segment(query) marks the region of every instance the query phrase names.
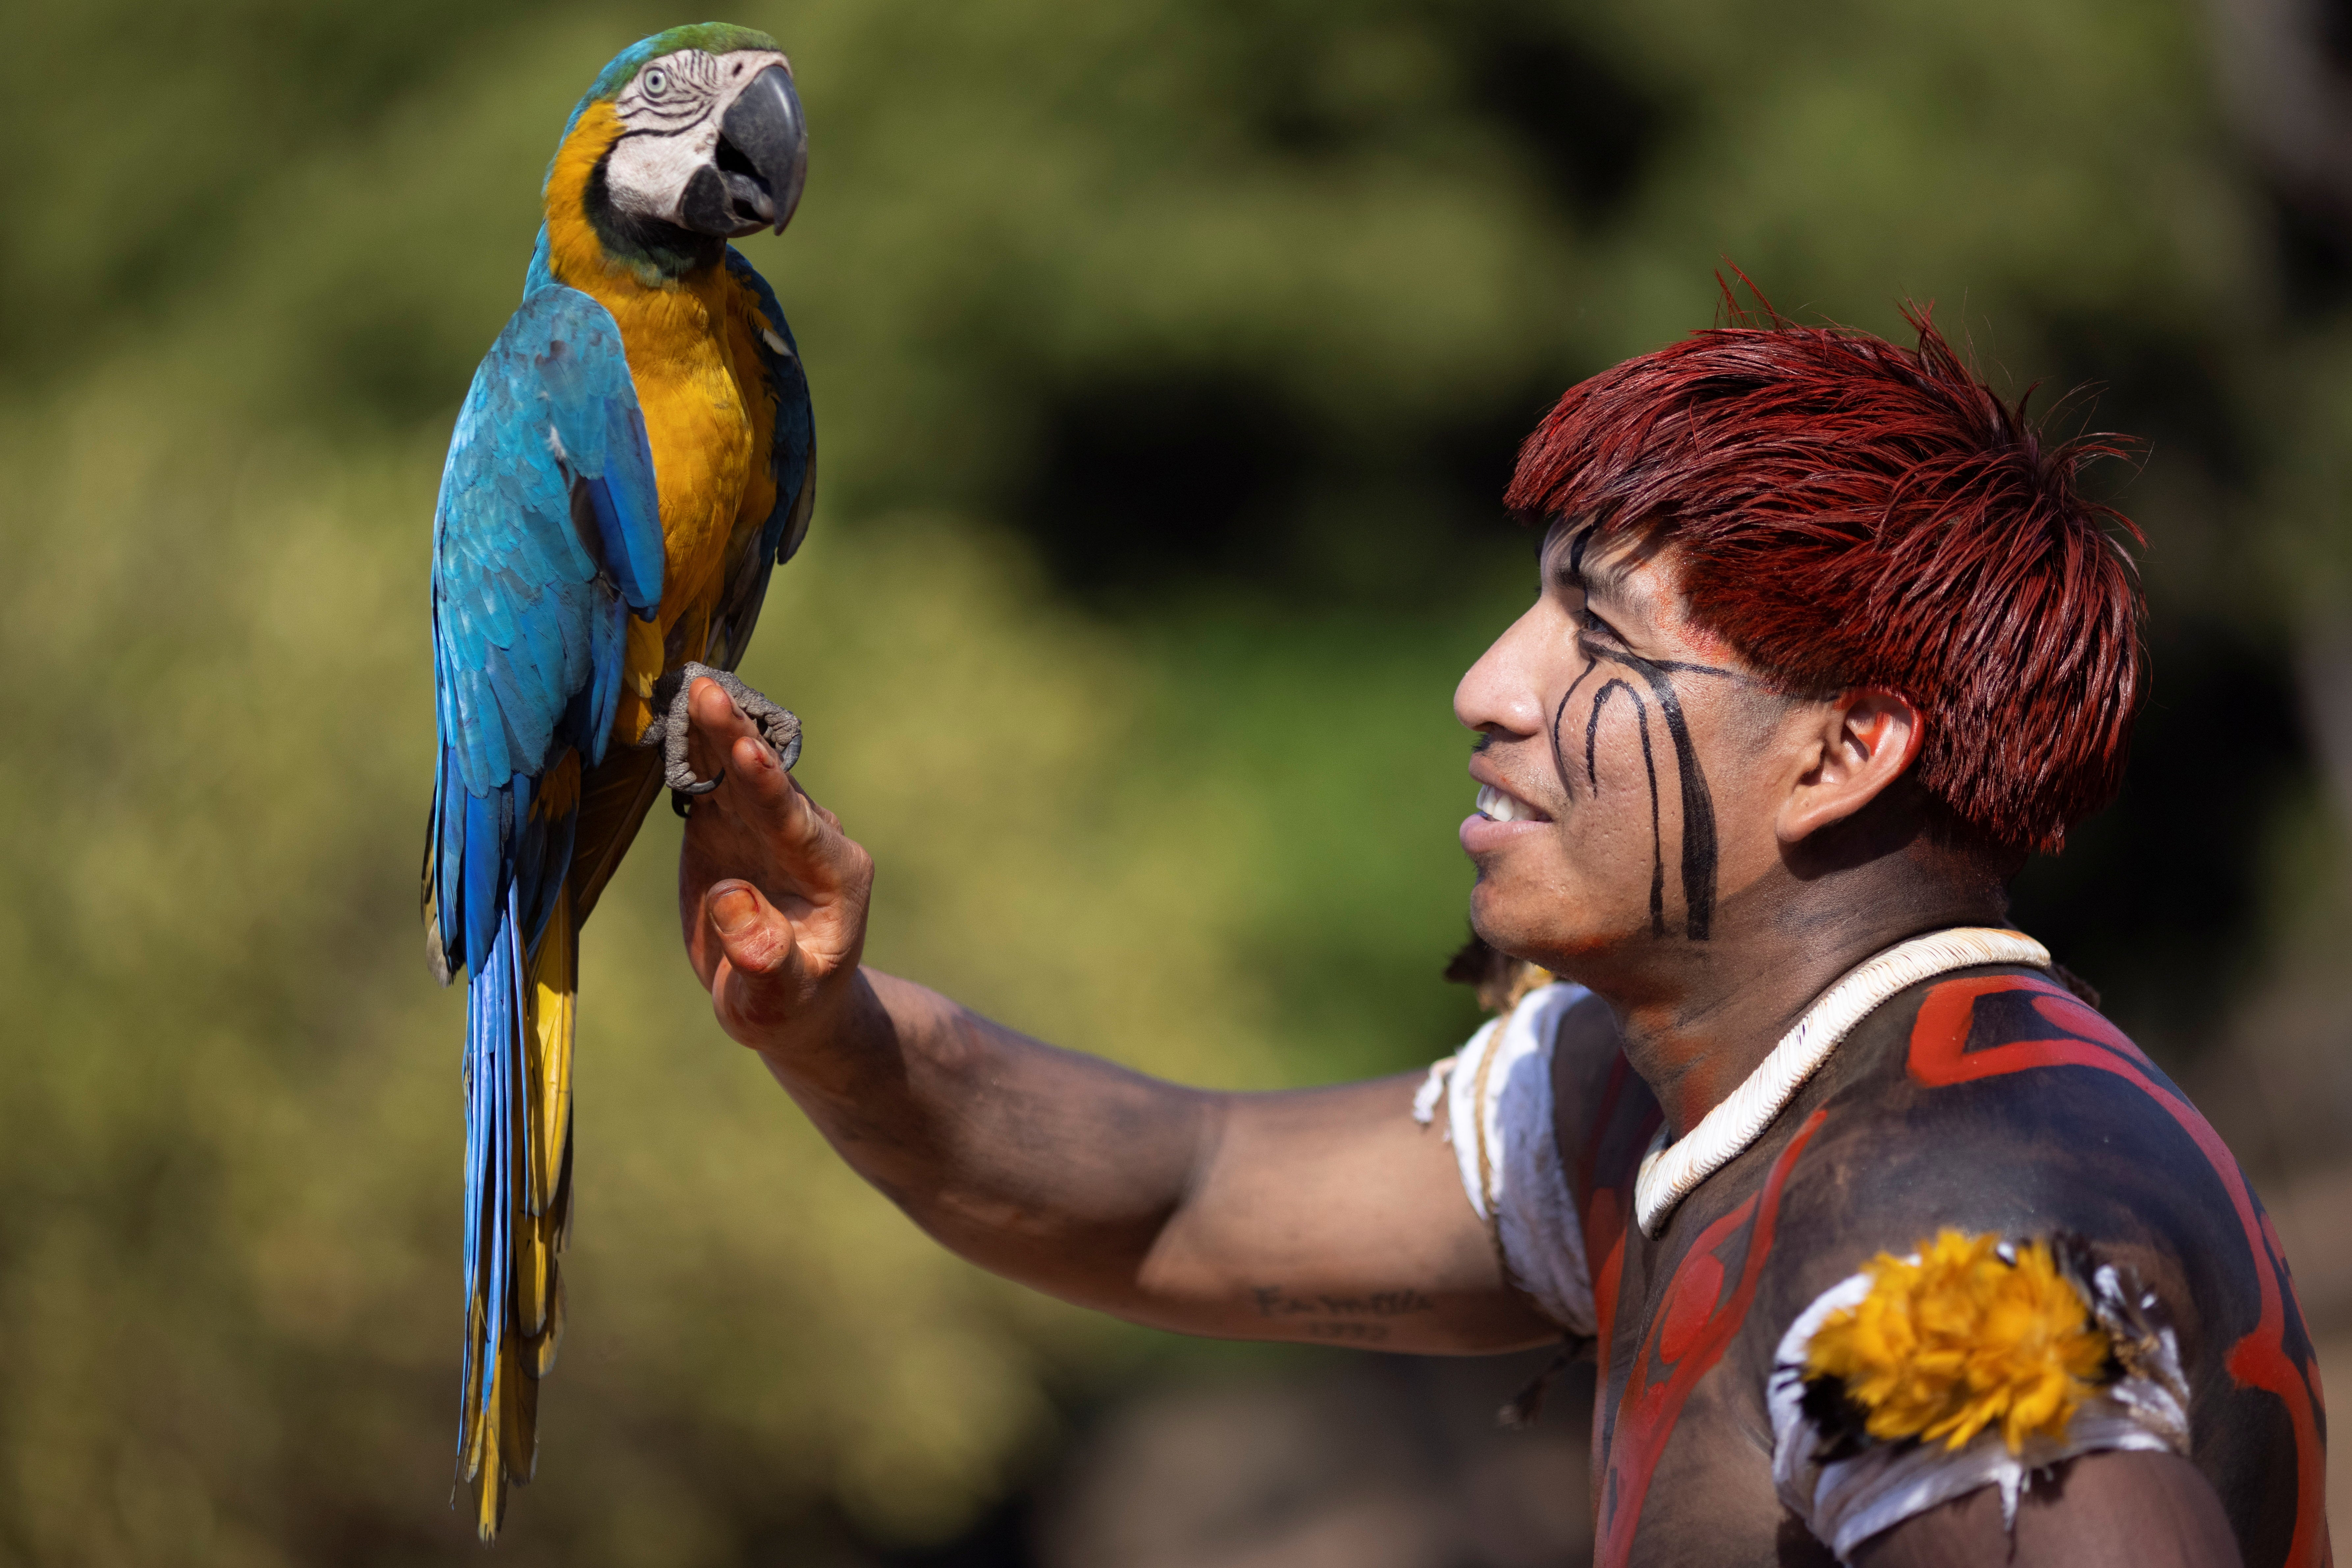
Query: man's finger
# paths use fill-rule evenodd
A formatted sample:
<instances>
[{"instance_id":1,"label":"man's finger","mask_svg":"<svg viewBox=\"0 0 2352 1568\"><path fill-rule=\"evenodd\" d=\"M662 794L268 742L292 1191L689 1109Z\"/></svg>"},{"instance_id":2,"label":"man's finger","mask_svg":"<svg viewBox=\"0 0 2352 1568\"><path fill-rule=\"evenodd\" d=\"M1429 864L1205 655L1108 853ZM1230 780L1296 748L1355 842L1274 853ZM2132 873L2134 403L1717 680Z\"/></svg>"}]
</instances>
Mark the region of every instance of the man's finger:
<instances>
[{"instance_id":1,"label":"man's finger","mask_svg":"<svg viewBox=\"0 0 2352 1568\"><path fill-rule=\"evenodd\" d=\"M699 776L709 777L717 763L730 754L738 739L747 736L758 741L758 728L743 714L725 689L708 677L698 677L688 692L688 760Z\"/></svg>"},{"instance_id":2,"label":"man's finger","mask_svg":"<svg viewBox=\"0 0 2352 1568\"><path fill-rule=\"evenodd\" d=\"M689 696L690 751L695 766L706 776L724 771L720 788L708 801L758 831L772 833L788 826L793 784L777 755L754 725L716 682L699 679Z\"/></svg>"},{"instance_id":3,"label":"man's finger","mask_svg":"<svg viewBox=\"0 0 2352 1568\"><path fill-rule=\"evenodd\" d=\"M698 735L712 745L712 756L726 759L726 777L707 802L733 820L746 835L780 851L778 868L812 894L832 890L849 872L856 858L836 817L817 805L782 766L781 760L714 683L707 693L697 688L691 713Z\"/></svg>"}]
</instances>

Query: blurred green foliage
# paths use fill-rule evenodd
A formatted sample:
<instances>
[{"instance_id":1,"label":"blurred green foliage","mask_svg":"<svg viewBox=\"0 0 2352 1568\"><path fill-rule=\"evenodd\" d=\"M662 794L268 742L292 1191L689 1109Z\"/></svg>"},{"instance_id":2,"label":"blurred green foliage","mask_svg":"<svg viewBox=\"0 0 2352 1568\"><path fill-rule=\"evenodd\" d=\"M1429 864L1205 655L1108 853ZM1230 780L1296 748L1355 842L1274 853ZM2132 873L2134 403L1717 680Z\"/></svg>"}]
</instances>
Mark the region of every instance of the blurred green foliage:
<instances>
[{"instance_id":1,"label":"blurred green foliage","mask_svg":"<svg viewBox=\"0 0 2352 1568\"><path fill-rule=\"evenodd\" d=\"M2124 805L2021 889L2027 922L2108 986L2118 1014L2177 1055L2225 1002L2183 955L2257 970L2268 826L2309 791L2284 651L2299 618L2340 603L2345 333L2282 300L2269 207L2224 137L2187 5L2063 0L1748 6L1729 0L973 1L950 7L814 0L740 12L792 50L815 138L810 192L792 232L749 247L793 314L814 383L824 457L816 531L775 588L745 674L806 718L805 778L880 859L873 957L1044 1035L1183 1079L1262 1086L1407 1068L1449 1050L1471 1016L1438 982L1467 887L1450 827L1467 804L1451 683L1531 586L1529 547L1495 506L1516 440L1569 382L1711 320L1726 257L1791 311L1897 331L1903 298L1927 300L2014 386L2105 382L2092 418L2155 438L2145 468L2111 479L2149 532L2158 672L2141 764ZM458 1343L459 997L427 984L413 892L432 737L425 550L441 447L468 373L515 301L551 142L581 86L626 41L686 17L634 5L241 1L178 9L48 0L16 11L0 74L18 146L0 168L0 1563L396 1563L472 1551L463 1518L443 1512ZM833 1161L751 1058L719 1037L674 944L667 814L657 813L585 938L572 1338L545 1402L543 1468L497 1551L509 1563L824 1562L951 1533L1009 1486L1069 1397L1156 1353L1150 1342L987 1280L940 1253ZM2230 766L2204 765L2216 711L2239 721Z\"/></svg>"}]
</instances>

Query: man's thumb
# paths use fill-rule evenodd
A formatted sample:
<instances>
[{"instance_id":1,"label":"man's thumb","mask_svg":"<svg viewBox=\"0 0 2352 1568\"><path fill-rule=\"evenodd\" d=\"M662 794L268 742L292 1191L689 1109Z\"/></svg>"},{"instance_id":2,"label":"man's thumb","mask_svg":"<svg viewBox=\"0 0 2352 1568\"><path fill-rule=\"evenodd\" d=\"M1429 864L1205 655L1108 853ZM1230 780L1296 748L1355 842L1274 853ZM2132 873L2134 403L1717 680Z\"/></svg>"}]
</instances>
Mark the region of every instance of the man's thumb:
<instances>
[{"instance_id":1,"label":"man's thumb","mask_svg":"<svg viewBox=\"0 0 2352 1568\"><path fill-rule=\"evenodd\" d=\"M730 964L748 975L763 977L783 967L790 956L793 944L790 924L771 909L757 889L741 880L719 883L705 895L706 919L721 943Z\"/></svg>"},{"instance_id":2,"label":"man's thumb","mask_svg":"<svg viewBox=\"0 0 2352 1568\"><path fill-rule=\"evenodd\" d=\"M760 899L755 890L742 883L721 884L709 894L709 917L714 929L722 939L732 939L749 932L758 917Z\"/></svg>"}]
</instances>

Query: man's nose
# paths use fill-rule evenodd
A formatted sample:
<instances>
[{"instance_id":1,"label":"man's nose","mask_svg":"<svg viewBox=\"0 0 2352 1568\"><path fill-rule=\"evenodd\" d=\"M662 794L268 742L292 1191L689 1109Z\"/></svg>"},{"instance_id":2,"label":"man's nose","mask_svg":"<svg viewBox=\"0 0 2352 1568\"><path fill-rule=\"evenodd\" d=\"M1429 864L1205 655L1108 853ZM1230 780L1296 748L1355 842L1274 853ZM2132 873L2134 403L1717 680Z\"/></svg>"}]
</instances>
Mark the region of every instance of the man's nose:
<instances>
[{"instance_id":1,"label":"man's nose","mask_svg":"<svg viewBox=\"0 0 2352 1568\"><path fill-rule=\"evenodd\" d=\"M1539 672L1532 657L1539 641L1534 626L1540 605L1522 616L1494 642L1463 677L1454 696L1456 721L1473 730L1503 731L1520 736L1535 735L1543 728Z\"/></svg>"}]
</instances>

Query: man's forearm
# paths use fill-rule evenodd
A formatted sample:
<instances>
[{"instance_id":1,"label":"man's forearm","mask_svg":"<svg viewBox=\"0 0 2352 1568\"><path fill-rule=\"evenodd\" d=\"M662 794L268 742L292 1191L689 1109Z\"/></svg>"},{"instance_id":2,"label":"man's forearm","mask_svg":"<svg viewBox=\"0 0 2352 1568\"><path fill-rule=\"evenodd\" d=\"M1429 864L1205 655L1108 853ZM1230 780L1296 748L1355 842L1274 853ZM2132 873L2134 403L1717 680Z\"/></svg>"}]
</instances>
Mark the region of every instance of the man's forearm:
<instances>
[{"instance_id":1,"label":"man's forearm","mask_svg":"<svg viewBox=\"0 0 2352 1568\"><path fill-rule=\"evenodd\" d=\"M1055 1048L1003 1027L932 991L870 969L861 970L825 1025L800 1027L759 1049L772 1073L846 1161L934 1237L978 1265L1072 1300L1135 1316L1153 1317L1140 1276L1163 1227L1192 1185L1222 1111L1219 1097L1156 1080L1094 1058Z\"/></svg>"}]
</instances>

